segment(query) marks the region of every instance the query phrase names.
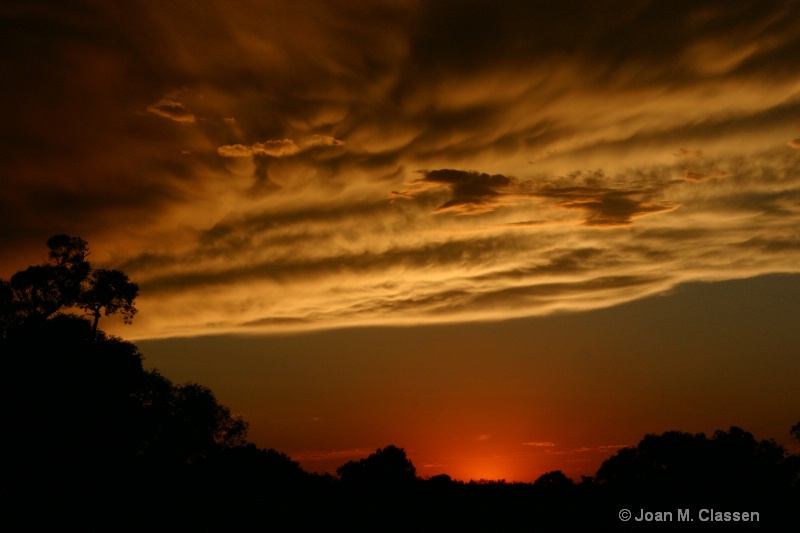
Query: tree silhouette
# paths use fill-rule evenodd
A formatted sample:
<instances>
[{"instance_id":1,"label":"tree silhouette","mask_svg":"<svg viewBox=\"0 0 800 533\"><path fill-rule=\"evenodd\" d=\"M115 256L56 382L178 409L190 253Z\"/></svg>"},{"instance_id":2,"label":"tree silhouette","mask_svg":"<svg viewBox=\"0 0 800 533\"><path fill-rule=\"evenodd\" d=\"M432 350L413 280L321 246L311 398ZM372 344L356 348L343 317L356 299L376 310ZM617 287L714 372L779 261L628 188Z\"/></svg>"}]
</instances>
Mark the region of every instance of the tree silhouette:
<instances>
[{"instance_id":1,"label":"tree silhouette","mask_svg":"<svg viewBox=\"0 0 800 533\"><path fill-rule=\"evenodd\" d=\"M176 385L154 370L145 370L137 346L96 329L99 315L121 314L127 322L133 317L138 286L119 270L92 269L85 240L60 234L48 240L49 254L46 263L28 268L0 282L0 395L0 426L4 431L0 444L0 488L5 502L14 502L11 515L27 522L23 530L104 530L103 522L122 515L139 530L147 530L145 523L184 515L193 502L189 499L192 485L205 486L211 495L219 490L200 483L195 476L200 464L221 453L246 444L247 423L219 403L209 388L193 383ZM174 507L165 509L158 502L170 497Z\"/></svg>"},{"instance_id":2,"label":"tree silhouette","mask_svg":"<svg viewBox=\"0 0 800 533\"><path fill-rule=\"evenodd\" d=\"M60 234L48 239L48 262L30 267L13 275L9 281L2 280L0 284L0 329L3 335L16 324L49 318L60 312L67 312L71 309L79 309L93 318L92 332L96 335L100 316L121 315L125 323L130 323L136 312L134 303L139 291L138 285L130 281L127 275L117 270L107 269L94 269L87 258L90 254L87 242L81 238Z\"/></svg>"},{"instance_id":3,"label":"tree silhouette","mask_svg":"<svg viewBox=\"0 0 800 533\"><path fill-rule=\"evenodd\" d=\"M536 487L551 490L562 490L570 488L574 485L573 479L568 478L560 469L555 471L547 472L535 480L534 485Z\"/></svg>"},{"instance_id":4,"label":"tree silhouette","mask_svg":"<svg viewBox=\"0 0 800 533\"><path fill-rule=\"evenodd\" d=\"M88 242L79 237L73 237L63 234L58 234L48 239L47 244L49 250L48 257L53 265L60 266L70 269L81 268L86 262L86 257L91 254L88 249Z\"/></svg>"},{"instance_id":5,"label":"tree silhouette","mask_svg":"<svg viewBox=\"0 0 800 533\"><path fill-rule=\"evenodd\" d=\"M612 490L624 491L633 498L649 497L676 504L690 502L706 505L712 503L752 503L786 491L790 486L793 473L787 462L785 449L772 440L757 441L752 434L732 426L728 431L716 431L710 439L701 433L695 435L672 430L661 435L646 435L635 448L624 448L603 463L597 473L596 479L602 485Z\"/></svg>"},{"instance_id":6,"label":"tree silhouette","mask_svg":"<svg viewBox=\"0 0 800 533\"><path fill-rule=\"evenodd\" d=\"M416 469L406 455L404 450L393 445L390 445L358 461L351 461L339 467L337 473L343 483L361 487L403 487L416 480Z\"/></svg>"},{"instance_id":7,"label":"tree silhouette","mask_svg":"<svg viewBox=\"0 0 800 533\"><path fill-rule=\"evenodd\" d=\"M130 324L137 311L133 304L139 290L137 284L131 282L127 275L118 270L100 269L92 271L88 278L84 288L79 295L76 302L78 307L88 312L93 318L93 332L96 333L99 320L102 314L106 316L120 314L126 324Z\"/></svg>"},{"instance_id":8,"label":"tree silhouette","mask_svg":"<svg viewBox=\"0 0 800 533\"><path fill-rule=\"evenodd\" d=\"M82 239L65 235L56 235L47 240L49 250L47 262L41 265L32 266L12 276L10 282L12 297L16 302L15 310L25 319L33 317L47 318L61 309L74 305L82 290L84 282L91 271L91 266L86 259L89 254L87 243Z\"/></svg>"},{"instance_id":9,"label":"tree silhouette","mask_svg":"<svg viewBox=\"0 0 800 533\"><path fill-rule=\"evenodd\" d=\"M0 338L5 338L9 329L16 325L18 319L17 306L15 300L15 293L10 282L6 280L0 279Z\"/></svg>"}]
</instances>

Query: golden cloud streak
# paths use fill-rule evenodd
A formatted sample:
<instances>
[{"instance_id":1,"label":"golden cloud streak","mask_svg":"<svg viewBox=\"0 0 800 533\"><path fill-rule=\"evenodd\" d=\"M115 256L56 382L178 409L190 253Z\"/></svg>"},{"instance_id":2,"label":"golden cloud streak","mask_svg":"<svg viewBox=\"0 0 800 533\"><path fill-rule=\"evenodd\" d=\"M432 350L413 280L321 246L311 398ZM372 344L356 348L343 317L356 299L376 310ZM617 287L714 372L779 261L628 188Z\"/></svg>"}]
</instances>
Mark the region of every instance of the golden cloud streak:
<instances>
[{"instance_id":1,"label":"golden cloud streak","mask_svg":"<svg viewBox=\"0 0 800 533\"><path fill-rule=\"evenodd\" d=\"M643 6L624 15L586 3L592 24L577 31L570 10L463 8L455 19L446 3L370 3L250 4L242 10L210 0L199 0L196 9L145 1L135 15L112 3L88 10L79 32L74 19L55 12L43 27L16 31L9 39L38 38L52 54L45 62L33 48L5 58L14 79L30 81L9 87L9 135L0 174L12 177L0 193L0 226L9 255L1 260L6 273L39 260L29 242L59 232L78 233L143 287L137 323L123 334L139 338L241 331L287 331L363 325L488 320L603 307L667 291L678 283L798 271L800 81L793 61L800 42L800 8L767 6L734 10Z\"/></svg>"},{"instance_id":2,"label":"golden cloud streak","mask_svg":"<svg viewBox=\"0 0 800 533\"><path fill-rule=\"evenodd\" d=\"M609 229L598 231L590 221L598 200L616 191L610 187L553 188L497 211L464 219L417 205L418 196L398 204L379 199L370 204L343 204L340 210L277 213L271 209L232 219L204 233L191 253L142 257L125 267L143 286L140 317L159 317L157 321L143 319L126 334L136 336L192 335L227 332L273 332L370 325L407 325L507 318L594 309L666 292L679 283L701 280L712 281L777 272L796 272L800 253L794 224L800 214L800 183L797 178L787 181L785 170L774 161L771 181L762 179L764 161L733 174L725 181L670 182L664 186L640 189L636 195L657 192L671 201L634 201L609 208ZM563 215L577 206L589 213L583 228ZM531 208L538 211L542 221L530 224ZM627 196L634 189L621 189Z\"/></svg>"}]
</instances>

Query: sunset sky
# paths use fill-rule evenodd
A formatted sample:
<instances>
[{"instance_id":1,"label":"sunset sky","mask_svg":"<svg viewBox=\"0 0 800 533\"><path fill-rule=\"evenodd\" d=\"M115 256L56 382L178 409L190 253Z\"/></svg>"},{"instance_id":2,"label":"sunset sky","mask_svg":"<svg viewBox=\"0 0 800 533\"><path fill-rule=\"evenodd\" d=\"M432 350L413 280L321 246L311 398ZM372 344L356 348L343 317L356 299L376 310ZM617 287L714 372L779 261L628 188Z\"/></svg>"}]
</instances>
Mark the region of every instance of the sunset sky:
<instances>
[{"instance_id":1,"label":"sunset sky","mask_svg":"<svg viewBox=\"0 0 800 533\"><path fill-rule=\"evenodd\" d=\"M797 449L787 433L800 414L800 2L494 1L11 1L0 6L0 240L0 278L46 259L46 238L62 232L88 240L93 264L121 269L142 288L133 325L101 320L100 327L138 343L148 365L176 382L191 380L210 386L220 401L249 420L251 441L288 453L310 471L327 471L391 443L405 448L420 474L529 481L558 468L571 476L592 475L603 459L647 434L675 429L708 433L735 425Z\"/></svg>"}]
</instances>

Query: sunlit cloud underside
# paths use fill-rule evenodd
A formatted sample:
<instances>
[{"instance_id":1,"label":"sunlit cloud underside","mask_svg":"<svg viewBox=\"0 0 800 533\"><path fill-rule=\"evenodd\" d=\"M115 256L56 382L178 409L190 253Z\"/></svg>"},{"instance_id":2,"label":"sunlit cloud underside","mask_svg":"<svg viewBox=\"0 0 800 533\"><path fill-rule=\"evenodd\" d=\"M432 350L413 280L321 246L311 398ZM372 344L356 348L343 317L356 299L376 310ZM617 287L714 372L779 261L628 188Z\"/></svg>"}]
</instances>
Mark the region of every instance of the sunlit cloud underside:
<instances>
[{"instance_id":1,"label":"sunlit cloud underside","mask_svg":"<svg viewBox=\"0 0 800 533\"><path fill-rule=\"evenodd\" d=\"M10 121L22 132L2 171L13 178L2 194L2 225L8 234L27 236L66 230L87 237L100 258L127 272L142 288L137 319L124 335L139 338L234 332L279 332L382 324L403 325L501 319L598 308L669 291L678 284L800 271L800 183L800 16L797 3L701 3L688 7L623 2L624 10L601 5L536 7L482 6L478 3L310 3L299 6L206 2L196 9L146 2L135 16L111 5L69 14L67 8L47 15L51 59L36 74L41 83L19 89ZM28 77L41 51L27 50L9 68ZM56 83L63 88L59 106L47 104L47 90ZM80 119L81 128L59 129ZM46 16L34 10L23 21ZM77 24L88 31L66 32Z\"/></svg>"},{"instance_id":2,"label":"sunlit cloud underside","mask_svg":"<svg viewBox=\"0 0 800 533\"><path fill-rule=\"evenodd\" d=\"M284 191L243 202L207 230L199 230L196 243L184 251L141 254L123 266L143 284L142 317L159 317L158 322L144 319L147 335L193 334L229 331L278 331L379 324L409 324L496 319L598 308L664 292L682 282L746 277L773 272L796 272L800 263L800 185L797 154L781 145L771 151L712 162L678 157L672 165L642 166L610 175L601 170L576 172L567 176L530 175L529 179L444 169L413 173L384 197L344 201L340 197L298 210Z\"/></svg>"}]
</instances>

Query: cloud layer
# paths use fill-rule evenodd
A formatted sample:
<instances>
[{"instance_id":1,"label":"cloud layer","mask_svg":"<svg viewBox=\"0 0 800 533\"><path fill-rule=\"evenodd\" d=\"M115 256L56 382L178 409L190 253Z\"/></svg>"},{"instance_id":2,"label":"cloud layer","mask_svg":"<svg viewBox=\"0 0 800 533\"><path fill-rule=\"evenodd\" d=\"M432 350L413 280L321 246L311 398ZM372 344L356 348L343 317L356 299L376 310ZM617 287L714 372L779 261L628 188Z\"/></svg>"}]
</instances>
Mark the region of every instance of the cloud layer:
<instances>
[{"instance_id":1,"label":"cloud layer","mask_svg":"<svg viewBox=\"0 0 800 533\"><path fill-rule=\"evenodd\" d=\"M56 232L78 233L89 241L101 261L121 267L143 287L137 322L126 336L153 337L232 331L280 331L374 324L402 324L495 319L602 307L668 290L679 283L798 271L800 228L800 78L794 65L800 52L800 6L784 2L701 2L692 4L560 2L546 6L470 2L372 3L318 2L291 5L201 0L191 7L143 1L135 11L113 4L28 2L8 10L0 22L5 77L16 81L0 89L8 119L4 121L0 229L4 248L3 276L40 259L44 239Z\"/></svg>"}]
</instances>

